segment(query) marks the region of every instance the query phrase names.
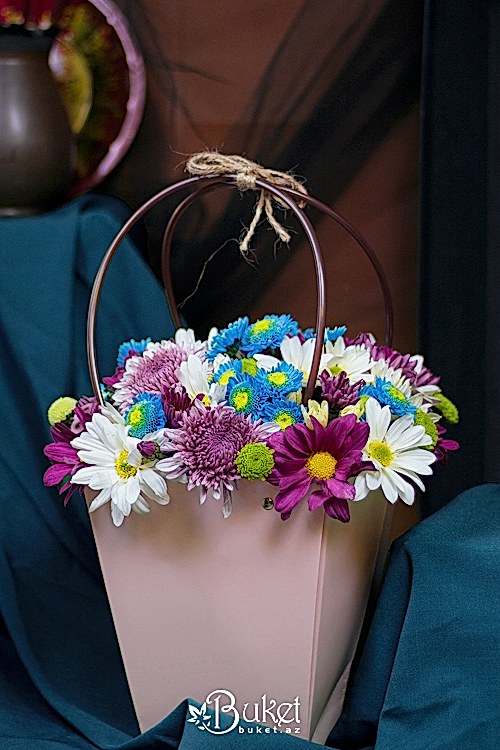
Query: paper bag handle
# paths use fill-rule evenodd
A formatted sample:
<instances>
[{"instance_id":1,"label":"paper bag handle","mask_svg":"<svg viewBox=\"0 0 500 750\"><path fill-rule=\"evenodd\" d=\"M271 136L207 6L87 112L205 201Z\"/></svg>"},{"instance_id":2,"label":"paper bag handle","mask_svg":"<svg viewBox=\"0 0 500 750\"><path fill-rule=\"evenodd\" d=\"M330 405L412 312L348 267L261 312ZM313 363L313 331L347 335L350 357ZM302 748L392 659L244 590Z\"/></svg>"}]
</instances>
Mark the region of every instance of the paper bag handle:
<instances>
[{"instance_id":1,"label":"paper bag handle","mask_svg":"<svg viewBox=\"0 0 500 750\"><path fill-rule=\"evenodd\" d=\"M165 231L162 252L162 269L167 299L175 327L181 326L173 291L171 276L169 270L172 238L177 223L187 208L201 196L219 187L237 187L237 174L209 176L193 176L166 187L146 201L128 220L119 231L107 249L96 275L91 294L87 322L87 353L90 377L93 391L100 404L104 405L97 362L95 335L97 311L103 282L112 259L119 246L135 224L151 209L165 199L184 189L195 188L173 211ZM302 227L312 251L317 283L316 339L311 370L304 394L304 404L312 397L319 370L326 324L326 279L323 257L314 228L299 203L310 205L328 215L348 232L365 253L376 273L383 296L385 315L385 343L390 346L393 330L393 314L392 301L388 284L380 262L373 250L365 239L349 222L319 200L290 188L280 187L256 177L255 187L265 191L294 213Z\"/></svg>"}]
</instances>

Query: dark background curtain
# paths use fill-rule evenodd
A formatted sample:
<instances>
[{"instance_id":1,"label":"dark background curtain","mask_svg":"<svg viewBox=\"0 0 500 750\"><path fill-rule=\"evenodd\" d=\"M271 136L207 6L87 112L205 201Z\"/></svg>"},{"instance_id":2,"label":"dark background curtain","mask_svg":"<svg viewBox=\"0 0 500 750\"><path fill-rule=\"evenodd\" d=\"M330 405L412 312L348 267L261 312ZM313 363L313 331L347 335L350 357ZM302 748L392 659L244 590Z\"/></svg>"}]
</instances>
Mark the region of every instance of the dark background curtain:
<instances>
[{"instance_id":1,"label":"dark background curtain","mask_svg":"<svg viewBox=\"0 0 500 750\"><path fill-rule=\"evenodd\" d=\"M487 481L500 481L499 382L500 349L499 340L500 307L499 220L499 140L500 4L496 2L471 2L467 0L428 0L425 11L422 94L420 270L420 347L432 369L441 374L445 390L460 407L461 421L454 433L463 447L452 471L436 473L423 500L423 507L428 514L447 502L463 489Z\"/></svg>"}]
</instances>

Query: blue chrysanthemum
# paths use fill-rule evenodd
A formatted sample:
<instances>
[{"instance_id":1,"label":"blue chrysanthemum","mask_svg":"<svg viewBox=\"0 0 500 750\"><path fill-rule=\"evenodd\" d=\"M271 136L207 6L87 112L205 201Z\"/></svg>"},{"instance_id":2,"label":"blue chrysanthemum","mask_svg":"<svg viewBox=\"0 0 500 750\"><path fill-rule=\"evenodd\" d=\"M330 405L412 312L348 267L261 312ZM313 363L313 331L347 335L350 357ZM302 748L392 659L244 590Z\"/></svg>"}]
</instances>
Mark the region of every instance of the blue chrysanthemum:
<instances>
[{"instance_id":1,"label":"blue chrysanthemum","mask_svg":"<svg viewBox=\"0 0 500 750\"><path fill-rule=\"evenodd\" d=\"M123 367L125 363L127 356L132 352L138 355L142 353L146 348L149 343L151 343L151 338L148 337L147 339L143 339L139 341L132 339L123 343L119 347L118 351L117 362L118 366Z\"/></svg>"},{"instance_id":2,"label":"blue chrysanthemum","mask_svg":"<svg viewBox=\"0 0 500 750\"><path fill-rule=\"evenodd\" d=\"M263 406L261 413L261 418L266 421L278 423L283 430L292 425L304 421L300 406L283 397L277 397Z\"/></svg>"},{"instance_id":3,"label":"blue chrysanthemum","mask_svg":"<svg viewBox=\"0 0 500 750\"><path fill-rule=\"evenodd\" d=\"M230 324L227 328L223 329L216 334L211 341L210 347L205 358L212 362L218 354L224 354L228 353L230 356L234 356L240 348L240 344L248 328L249 320L246 316Z\"/></svg>"},{"instance_id":4,"label":"blue chrysanthemum","mask_svg":"<svg viewBox=\"0 0 500 750\"><path fill-rule=\"evenodd\" d=\"M359 391L359 396L373 396L382 406L388 405L392 414L396 416L402 416L409 413L413 414L417 411L417 407L397 388L389 381L376 376L375 384L366 385Z\"/></svg>"},{"instance_id":5,"label":"blue chrysanthemum","mask_svg":"<svg viewBox=\"0 0 500 750\"><path fill-rule=\"evenodd\" d=\"M227 385L230 379L242 373L242 364L241 360L233 360L233 361L224 363L218 367L213 376L214 382L220 383L220 385Z\"/></svg>"},{"instance_id":6,"label":"blue chrysanthemum","mask_svg":"<svg viewBox=\"0 0 500 750\"><path fill-rule=\"evenodd\" d=\"M129 435L141 439L147 435L165 427L167 422L162 403L161 395L155 394L140 393L133 400L132 404L125 413L125 423L130 426Z\"/></svg>"},{"instance_id":7,"label":"blue chrysanthemum","mask_svg":"<svg viewBox=\"0 0 500 750\"><path fill-rule=\"evenodd\" d=\"M290 364L283 362L268 372L262 368L258 370L255 378L269 394L280 394L285 395L298 390L302 387L302 382L303 376L302 372Z\"/></svg>"},{"instance_id":8,"label":"blue chrysanthemum","mask_svg":"<svg viewBox=\"0 0 500 750\"><path fill-rule=\"evenodd\" d=\"M339 337L344 335L347 331L347 326L337 326L332 329L327 327L325 330L325 341L335 342ZM314 328L309 328L303 331L303 335L306 340L314 337L316 333Z\"/></svg>"},{"instance_id":9,"label":"blue chrysanthemum","mask_svg":"<svg viewBox=\"0 0 500 750\"><path fill-rule=\"evenodd\" d=\"M332 329L327 327L325 331L325 339L329 341L334 342L340 337L344 335L347 331L347 326L337 326Z\"/></svg>"},{"instance_id":10,"label":"blue chrysanthemum","mask_svg":"<svg viewBox=\"0 0 500 750\"><path fill-rule=\"evenodd\" d=\"M290 315L267 315L262 319L257 321L248 327L243 337L241 350L245 352L250 356L256 353L262 352L270 348L275 348L279 347L286 335L296 335L298 332L298 324L292 319Z\"/></svg>"},{"instance_id":11,"label":"blue chrysanthemum","mask_svg":"<svg viewBox=\"0 0 500 750\"><path fill-rule=\"evenodd\" d=\"M257 382L255 378L245 373L233 377L229 379L226 397L226 403L234 408L236 412L241 413L254 419L260 418L260 413L266 398L266 394L261 385Z\"/></svg>"}]
</instances>

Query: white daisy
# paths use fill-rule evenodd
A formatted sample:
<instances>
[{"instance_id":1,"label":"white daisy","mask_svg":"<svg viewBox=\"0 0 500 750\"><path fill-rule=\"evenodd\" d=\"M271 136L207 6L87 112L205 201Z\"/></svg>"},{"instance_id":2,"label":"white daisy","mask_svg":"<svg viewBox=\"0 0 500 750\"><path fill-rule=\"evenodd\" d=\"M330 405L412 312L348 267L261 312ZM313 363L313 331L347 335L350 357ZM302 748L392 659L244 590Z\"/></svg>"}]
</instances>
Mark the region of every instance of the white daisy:
<instances>
[{"instance_id":1,"label":"white daisy","mask_svg":"<svg viewBox=\"0 0 500 750\"><path fill-rule=\"evenodd\" d=\"M423 427L414 425L413 415L409 414L397 419L391 423L391 413L388 405L383 407L373 398L369 398L366 404L366 420L370 428L369 437L362 457L375 465L375 471L363 471L355 478L356 500L361 500L371 491L380 487L388 500L393 504L399 496L406 504L413 504L415 490L413 485L402 477L406 477L423 490L425 489L419 475L429 475L433 472L430 466L436 459L435 455L424 447L431 444L432 440Z\"/></svg>"},{"instance_id":2,"label":"white daisy","mask_svg":"<svg viewBox=\"0 0 500 750\"><path fill-rule=\"evenodd\" d=\"M326 353L330 355L330 360L328 366L329 371L334 375L338 375L344 371L350 382L355 383L361 380L368 382L372 382L373 378L370 373L370 369L373 363L369 351L362 345L352 345L346 346L343 337L338 337L334 343L326 341Z\"/></svg>"},{"instance_id":3,"label":"white daisy","mask_svg":"<svg viewBox=\"0 0 500 750\"><path fill-rule=\"evenodd\" d=\"M316 339L312 338L308 339L302 343L298 336L285 337L280 347L282 360L276 358L269 355L255 354L254 356L259 366L267 370L271 370L280 365L282 361L287 363L292 365L297 369L303 373L303 386L307 384L312 365L315 343ZM331 355L322 353L320 363L319 374L329 366L331 359Z\"/></svg>"},{"instance_id":4,"label":"white daisy","mask_svg":"<svg viewBox=\"0 0 500 750\"><path fill-rule=\"evenodd\" d=\"M137 447L140 440L128 435L128 427L116 422L112 422L104 415L96 413L86 427L85 431L72 441L72 446L78 449L78 458L87 465L75 473L71 481L75 484L81 484L100 491L88 509L92 512L107 502L111 502L111 513L114 524L119 527L132 510L138 513L145 513L150 511L148 500L153 500L162 505L168 504L169 498L166 482L154 469L154 461L145 462Z\"/></svg>"},{"instance_id":5,"label":"white daisy","mask_svg":"<svg viewBox=\"0 0 500 750\"><path fill-rule=\"evenodd\" d=\"M424 402L424 396L419 391L415 390L409 380L403 374L402 369L392 367L384 360L382 359L372 363L371 371L372 381L376 381L377 376L382 379L388 381L408 399L418 409L426 410L426 406Z\"/></svg>"}]
</instances>

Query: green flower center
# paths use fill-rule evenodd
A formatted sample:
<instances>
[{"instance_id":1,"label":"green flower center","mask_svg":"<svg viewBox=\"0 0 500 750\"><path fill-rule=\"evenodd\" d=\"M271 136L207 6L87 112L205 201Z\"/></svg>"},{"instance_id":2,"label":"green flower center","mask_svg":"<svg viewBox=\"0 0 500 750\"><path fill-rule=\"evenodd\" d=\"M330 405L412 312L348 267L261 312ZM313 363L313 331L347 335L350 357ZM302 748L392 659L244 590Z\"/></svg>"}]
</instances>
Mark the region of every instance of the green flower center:
<instances>
[{"instance_id":1,"label":"green flower center","mask_svg":"<svg viewBox=\"0 0 500 750\"><path fill-rule=\"evenodd\" d=\"M137 467L133 466L128 463L128 452L124 449L118 456L115 461L115 468L117 473L119 477L126 480L133 476L135 476L137 472Z\"/></svg>"},{"instance_id":2,"label":"green flower center","mask_svg":"<svg viewBox=\"0 0 500 750\"><path fill-rule=\"evenodd\" d=\"M370 458L375 459L380 464L385 467L389 466L392 462L394 458L394 454L390 448L386 443L379 441L373 441L368 444L367 451Z\"/></svg>"},{"instance_id":3,"label":"green flower center","mask_svg":"<svg viewBox=\"0 0 500 750\"><path fill-rule=\"evenodd\" d=\"M133 427L140 425L143 421L143 416L142 409L140 405L136 405L131 408L127 416L127 423Z\"/></svg>"},{"instance_id":4,"label":"green flower center","mask_svg":"<svg viewBox=\"0 0 500 750\"><path fill-rule=\"evenodd\" d=\"M277 372L273 373L269 373L267 377L268 382L272 385L278 387L284 386L288 381L288 375L283 372Z\"/></svg>"},{"instance_id":5,"label":"green flower center","mask_svg":"<svg viewBox=\"0 0 500 750\"><path fill-rule=\"evenodd\" d=\"M283 411L276 414L273 421L280 425L281 429L284 430L291 425L295 424L296 420L294 418L289 412Z\"/></svg>"},{"instance_id":6,"label":"green flower center","mask_svg":"<svg viewBox=\"0 0 500 750\"><path fill-rule=\"evenodd\" d=\"M237 454L235 460L236 467L241 477L252 480L265 479L270 473L275 463L273 455L274 451L265 444L255 443L248 443Z\"/></svg>"},{"instance_id":7,"label":"green flower center","mask_svg":"<svg viewBox=\"0 0 500 750\"><path fill-rule=\"evenodd\" d=\"M238 412L244 411L248 406L250 401L250 392L243 390L239 390L231 396L231 404L235 409Z\"/></svg>"},{"instance_id":8,"label":"green flower center","mask_svg":"<svg viewBox=\"0 0 500 750\"><path fill-rule=\"evenodd\" d=\"M342 372L346 372L345 369L338 365L334 365L328 368L330 373L334 376L336 376L342 373Z\"/></svg>"},{"instance_id":9,"label":"green flower center","mask_svg":"<svg viewBox=\"0 0 500 750\"><path fill-rule=\"evenodd\" d=\"M403 403L406 403L408 399L407 398L399 389L392 385L390 385L387 389L388 394L394 399L399 401Z\"/></svg>"},{"instance_id":10,"label":"green flower center","mask_svg":"<svg viewBox=\"0 0 500 750\"><path fill-rule=\"evenodd\" d=\"M312 454L306 461L306 469L309 475L313 479L323 481L330 479L334 476L337 462L335 458L327 451L320 451Z\"/></svg>"}]
</instances>

